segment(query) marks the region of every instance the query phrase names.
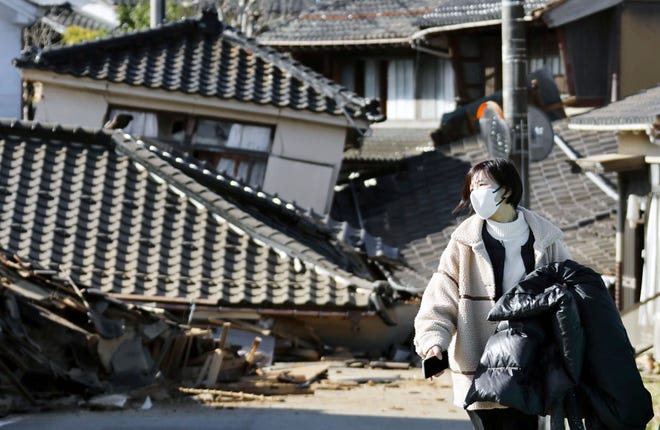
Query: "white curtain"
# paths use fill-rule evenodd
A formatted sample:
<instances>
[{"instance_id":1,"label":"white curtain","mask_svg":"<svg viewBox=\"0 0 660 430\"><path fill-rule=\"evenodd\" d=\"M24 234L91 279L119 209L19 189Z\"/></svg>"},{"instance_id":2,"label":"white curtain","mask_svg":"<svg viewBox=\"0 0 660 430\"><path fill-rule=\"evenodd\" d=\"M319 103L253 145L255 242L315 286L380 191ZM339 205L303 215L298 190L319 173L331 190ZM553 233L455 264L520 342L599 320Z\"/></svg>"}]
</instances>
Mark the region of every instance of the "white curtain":
<instances>
[{"instance_id":1,"label":"white curtain","mask_svg":"<svg viewBox=\"0 0 660 430\"><path fill-rule=\"evenodd\" d=\"M388 66L387 99L387 115L389 119L414 119L416 115L415 110L415 104L414 85L415 81L414 70L414 61L411 59L395 60L390 62Z\"/></svg>"},{"instance_id":2,"label":"white curtain","mask_svg":"<svg viewBox=\"0 0 660 430\"><path fill-rule=\"evenodd\" d=\"M135 111L118 109L112 109L109 116L111 120L115 115L122 114L128 114L134 117L128 125L129 126L124 127L123 131L133 136L152 137L158 137L158 125L157 114L150 112Z\"/></svg>"},{"instance_id":3,"label":"white curtain","mask_svg":"<svg viewBox=\"0 0 660 430\"><path fill-rule=\"evenodd\" d=\"M650 299L660 292L660 194L654 193L651 199L648 211L648 219L646 228L645 247L645 253L640 298L640 303ZM656 360L660 360L660 298L657 298L641 306L639 316L639 324L642 332L649 333L655 332L654 336L654 353Z\"/></svg>"},{"instance_id":4,"label":"white curtain","mask_svg":"<svg viewBox=\"0 0 660 430\"><path fill-rule=\"evenodd\" d=\"M364 79L365 93L365 97L370 98L380 98L380 79L379 64L378 60L369 59L365 61L365 75Z\"/></svg>"},{"instance_id":5,"label":"white curtain","mask_svg":"<svg viewBox=\"0 0 660 430\"><path fill-rule=\"evenodd\" d=\"M422 57L419 82L421 86L419 90L420 108L420 118L423 119L439 120L444 113L455 110L454 74L450 61L431 57Z\"/></svg>"},{"instance_id":6,"label":"white curtain","mask_svg":"<svg viewBox=\"0 0 660 430\"><path fill-rule=\"evenodd\" d=\"M240 148L255 151L268 152L270 148L270 136L271 130L267 127L233 124L229 133L226 145L228 147Z\"/></svg>"}]
</instances>

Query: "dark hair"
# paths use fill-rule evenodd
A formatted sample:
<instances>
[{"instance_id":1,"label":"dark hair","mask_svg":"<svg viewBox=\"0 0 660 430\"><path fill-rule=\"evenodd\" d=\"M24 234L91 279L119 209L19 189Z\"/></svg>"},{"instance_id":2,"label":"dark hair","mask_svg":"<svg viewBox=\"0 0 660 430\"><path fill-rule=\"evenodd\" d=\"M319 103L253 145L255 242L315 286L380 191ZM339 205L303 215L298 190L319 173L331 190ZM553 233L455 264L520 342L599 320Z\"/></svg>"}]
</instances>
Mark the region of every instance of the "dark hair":
<instances>
[{"instance_id":1,"label":"dark hair","mask_svg":"<svg viewBox=\"0 0 660 430\"><path fill-rule=\"evenodd\" d=\"M492 159L478 163L471 168L466 175L462 190L461 199L457 206L454 208L453 212L458 212L466 208L470 205L470 188L473 177L481 172L487 177L494 181L507 192L511 194L505 200L516 209L522 196L523 187L521 179L518 171L513 163L506 159Z\"/></svg>"}]
</instances>

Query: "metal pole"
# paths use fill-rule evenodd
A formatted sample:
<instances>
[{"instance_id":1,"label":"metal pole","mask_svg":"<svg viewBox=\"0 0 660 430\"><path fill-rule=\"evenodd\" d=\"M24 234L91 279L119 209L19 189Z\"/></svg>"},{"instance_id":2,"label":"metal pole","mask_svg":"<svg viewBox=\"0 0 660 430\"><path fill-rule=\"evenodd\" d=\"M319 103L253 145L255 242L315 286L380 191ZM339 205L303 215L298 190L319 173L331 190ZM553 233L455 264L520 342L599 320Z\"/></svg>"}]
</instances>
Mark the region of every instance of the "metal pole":
<instances>
[{"instance_id":1,"label":"metal pole","mask_svg":"<svg viewBox=\"0 0 660 430\"><path fill-rule=\"evenodd\" d=\"M165 0L150 0L150 27L155 28L159 27L165 19Z\"/></svg>"},{"instance_id":2,"label":"metal pole","mask_svg":"<svg viewBox=\"0 0 660 430\"><path fill-rule=\"evenodd\" d=\"M519 171L523 184L522 206L529 208L529 143L527 119L527 87L526 83L527 69L526 32L524 21L524 0L502 0L502 53L503 75L503 109L505 118L512 132L512 149L509 157Z\"/></svg>"}]
</instances>

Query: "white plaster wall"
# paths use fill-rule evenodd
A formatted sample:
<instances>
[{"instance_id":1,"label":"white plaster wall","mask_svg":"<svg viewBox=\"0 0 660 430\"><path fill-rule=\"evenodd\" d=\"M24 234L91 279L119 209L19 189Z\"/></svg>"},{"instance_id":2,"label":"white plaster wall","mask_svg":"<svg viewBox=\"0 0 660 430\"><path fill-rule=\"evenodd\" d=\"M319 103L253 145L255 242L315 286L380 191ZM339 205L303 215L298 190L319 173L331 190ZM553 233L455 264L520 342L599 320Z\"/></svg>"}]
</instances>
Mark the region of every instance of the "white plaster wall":
<instances>
[{"instance_id":1,"label":"white plaster wall","mask_svg":"<svg viewBox=\"0 0 660 430\"><path fill-rule=\"evenodd\" d=\"M660 145L651 142L648 136L645 132L619 132L619 139L618 144L620 153L650 156L660 156Z\"/></svg>"},{"instance_id":2,"label":"white plaster wall","mask_svg":"<svg viewBox=\"0 0 660 430\"><path fill-rule=\"evenodd\" d=\"M172 101L139 99L134 95L123 98L104 93L99 89L90 90L74 89L49 81L44 84L42 98L36 106L35 121L98 128L102 127L104 118L108 108L108 100L115 104L167 111L184 111L195 114L203 114L220 118L231 118L255 123L275 125L275 133L266 171L263 188L266 192L279 194L284 200L294 201L301 206L325 214L330 210L335 185L341 165L347 125L342 122L334 123L312 122L315 116L308 113L302 114L300 119L294 119L283 116L260 115L257 111L245 112L241 115L218 107L203 109L199 106L174 105Z\"/></svg>"},{"instance_id":3,"label":"white plaster wall","mask_svg":"<svg viewBox=\"0 0 660 430\"><path fill-rule=\"evenodd\" d=\"M9 118L20 118L21 114L21 98L22 86L19 70L12 65L12 60L20 55L21 45L21 26L15 23L10 11L0 7L0 113L0 117Z\"/></svg>"},{"instance_id":4,"label":"white plaster wall","mask_svg":"<svg viewBox=\"0 0 660 430\"><path fill-rule=\"evenodd\" d=\"M332 197L331 192L334 186L334 171L333 166L324 166L270 156L263 188L268 193L278 194L283 200L292 201L305 208L312 208L319 213L325 213L329 210L328 205L328 199Z\"/></svg>"},{"instance_id":5,"label":"white plaster wall","mask_svg":"<svg viewBox=\"0 0 660 430\"><path fill-rule=\"evenodd\" d=\"M279 119L272 147L272 154L281 157L297 159L320 163L334 164L334 161L341 161L346 131L345 126L338 126L319 124L303 121Z\"/></svg>"},{"instance_id":6,"label":"white plaster wall","mask_svg":"<svg viewBox=\"0 0 660 430\"><path fill-rule=\"evenodd\" d=\"M51 84L44 84L41 100L37 104L35 110L35 121L41 122L54 123L64 125L74 125L86 127L101 128L107 109L107 103L105 98L100 94L92 92L76 91Z\"/></svg>"},{"instance_id":7,"label":"white plaster wall","mask_svg":"<svg viewBox=\"0 0 660 430\"><path fill-rule=\"evenodd\" d=\"M311 208L320 213L328 213L331 204L335 185L341 164L346 131L345 127L298 121L280 119L276 131L264 181L264 191L275 193L304 207Z\"/></svg>"}]
</instances>

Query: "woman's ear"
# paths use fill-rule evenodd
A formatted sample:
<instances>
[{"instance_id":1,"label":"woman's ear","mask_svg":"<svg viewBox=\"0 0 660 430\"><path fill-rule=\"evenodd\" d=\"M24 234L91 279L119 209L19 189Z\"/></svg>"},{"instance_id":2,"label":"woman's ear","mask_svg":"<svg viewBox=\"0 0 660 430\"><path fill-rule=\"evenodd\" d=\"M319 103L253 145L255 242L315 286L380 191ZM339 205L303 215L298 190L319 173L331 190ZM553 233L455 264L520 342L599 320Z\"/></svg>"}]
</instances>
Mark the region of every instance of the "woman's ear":
<instances>
[{"instance_id":1,"label":"woman's ear","mask_svg":"<svg viewBox=\"0 0 660 430\"><path fill-rule=\"evenodd\" d=\"M509 190L505 188L502 194L502 198L505 203L509 203L508 200L508 199L511 195L512 194L511 190Z\"/></svg>"}]
</instances>

